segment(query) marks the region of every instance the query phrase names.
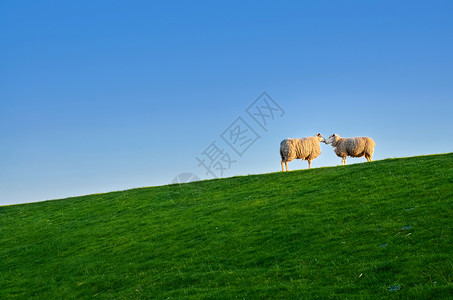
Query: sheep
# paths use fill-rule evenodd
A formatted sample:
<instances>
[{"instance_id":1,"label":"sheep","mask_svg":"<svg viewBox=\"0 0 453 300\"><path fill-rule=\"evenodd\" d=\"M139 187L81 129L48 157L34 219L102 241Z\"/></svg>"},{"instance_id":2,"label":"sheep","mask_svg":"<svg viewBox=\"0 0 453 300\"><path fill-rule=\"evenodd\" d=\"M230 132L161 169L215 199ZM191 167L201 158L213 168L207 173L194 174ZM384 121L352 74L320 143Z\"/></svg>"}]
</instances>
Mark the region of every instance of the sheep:
<instances>
[{"instance_id":1,"label":"sheep","mask_svg":"<svg viewBox=\"0 0 453 300\"><path fill-rule=\"evenodd\" d=\"M375 142L370 137L365 137L341 138L338 134L333 134L324 142L327 144L331 144L337 156L342 158L342 165L346 165L346 156L356 157L360 157L365 156L368 162L372 161L372 157L374 152Z\"/></svg>"},{"instance_id":2,"label":"sheep","mask_svg":"<svg viewBox=\"0 0 453 300\"><path fill-rule=\"evenodd\" d=\"M294 159L300 159L308 161L309 169L311 169L311 162L317 157L321 154L320 142L326 142L322 135L319 133L312 137L292 139L286 139L282 141L280 145L281 165L283 173L285 171L284 164L286 165L286 171L289 171L288 167L288 163Z\"/></svg>"}]
</instances>

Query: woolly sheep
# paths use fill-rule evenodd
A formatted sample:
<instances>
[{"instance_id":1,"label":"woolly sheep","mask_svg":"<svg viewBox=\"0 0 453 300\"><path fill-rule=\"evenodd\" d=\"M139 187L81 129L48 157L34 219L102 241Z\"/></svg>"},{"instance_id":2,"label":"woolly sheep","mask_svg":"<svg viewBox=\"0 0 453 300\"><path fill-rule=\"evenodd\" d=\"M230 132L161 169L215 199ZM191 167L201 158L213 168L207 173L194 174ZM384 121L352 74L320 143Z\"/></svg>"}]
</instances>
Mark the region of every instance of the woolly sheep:
<instances>
[{"instance_id":1,"label":"woolly sheep","mask_svg":"<svg viewBox=\"0 0 453 300\"><path fill-rule=\"evenodd\" d=\"M289 171L288 167L288 163L294 159L298 159L307 160L309 165L309 170L311 167L311 162L317 157L321 154L320 142L326 142L322 135L319 133L312 137L292 139L286 139L281 142L280 146L280 150L282 171L285 172L284 165L285 163L286 167L286 171Z\"/></svg>"},{"instance_id":2,"label":"woolly sheep","mask_svg":"<svg viewBox=\"0 0 453 300\"><path fill-rule=\"evenodd\" d=\"M337 156L342 158L342 165L346 165L346 156L356 157L360 157L364 156L368 161L372 161L372 157L374 152L375 143L372 138L367 137L363 137L343 138L336 134L332 134L325 142L327 144L331 144Z\"/></svg>"}]
</instances>

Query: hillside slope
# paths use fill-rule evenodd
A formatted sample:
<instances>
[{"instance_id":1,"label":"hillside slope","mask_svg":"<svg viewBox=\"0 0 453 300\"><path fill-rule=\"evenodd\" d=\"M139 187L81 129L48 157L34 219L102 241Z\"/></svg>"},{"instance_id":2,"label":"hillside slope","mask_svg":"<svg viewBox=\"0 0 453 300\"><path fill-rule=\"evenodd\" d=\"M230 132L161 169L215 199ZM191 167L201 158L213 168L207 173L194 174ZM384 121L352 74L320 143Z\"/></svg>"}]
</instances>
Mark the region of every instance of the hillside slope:
<instances>
[{"instance_id":1,"label":"hillside slope","mask_svg":"<svg viewBox=\"0 0 453 300\"><path fill-rule=\"evenodd\" d=\"M453 295L453 153L387 160L353 165L239 177L131 190L30 204L0 207L0 299L81 299L109 298L113 299L247 298L324 298L387 297L446 298Z\"/></svg>"}]
</instances>

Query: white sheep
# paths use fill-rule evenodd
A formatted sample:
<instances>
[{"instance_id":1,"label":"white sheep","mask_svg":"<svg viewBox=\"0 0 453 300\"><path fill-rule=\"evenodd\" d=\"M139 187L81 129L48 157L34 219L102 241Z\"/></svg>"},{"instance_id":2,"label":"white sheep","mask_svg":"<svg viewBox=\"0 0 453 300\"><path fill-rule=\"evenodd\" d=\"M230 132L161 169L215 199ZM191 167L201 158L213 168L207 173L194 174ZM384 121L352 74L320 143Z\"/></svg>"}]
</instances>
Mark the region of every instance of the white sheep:
<instances>
[{"instance_id":1,"label":"white sheep","mask_svg":"<svg viewBox=\"0 0 453 300\"><path fill-rule=\"evenodd\" d=\"M326 142L322 135L319 133L312 137L292 139L286 139L281 142L280 146L280 150L282 171L285 172L284 165L285 163L286 167L286 171L289 171L288 167L288 163L294 159L300 159L308 161L309 169L311 168L311 162L317 157L321 154L320 142Z\"/></svg>"},{"instance_id":2,"label":"white sheep","mask_svg":"<svg viewBox=\"0 0 453 300\"><path fill-rule=\"evenodd\" d=\"M336 134L332 134L325 142L327 144L331 144L337 156L342 158L342 165L346 165L346 156L356 157L360 157L364 156L368 161L372 161L372 157L374 152L375 143L372 138L367 137L363 137L343 138Z\"/></svg>"}]
</instances>

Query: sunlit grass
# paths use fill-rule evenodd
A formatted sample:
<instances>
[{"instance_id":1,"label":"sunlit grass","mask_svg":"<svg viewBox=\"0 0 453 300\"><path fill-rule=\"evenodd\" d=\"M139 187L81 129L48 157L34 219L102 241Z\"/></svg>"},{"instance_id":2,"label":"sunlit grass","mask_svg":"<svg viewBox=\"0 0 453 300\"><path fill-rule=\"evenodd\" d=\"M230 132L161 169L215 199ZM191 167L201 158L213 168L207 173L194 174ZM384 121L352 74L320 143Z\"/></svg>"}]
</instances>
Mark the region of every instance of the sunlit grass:
<instances>
[{"instance_id":1,"label":"sunlit grass","mask_svg":"<svg viewBox=\"0 0 453 300\"><path fill-rule=\"evenodd\" d=\"M0 298L78 299L109 298L113 299L214 298L349 298L358 297L449 298L453 293L453 154L446 154L386 160L347 166L247 176L177 185L138 189L31 204L0 207L1 250L0 265Z\"/></svg>"}]
</instances>

